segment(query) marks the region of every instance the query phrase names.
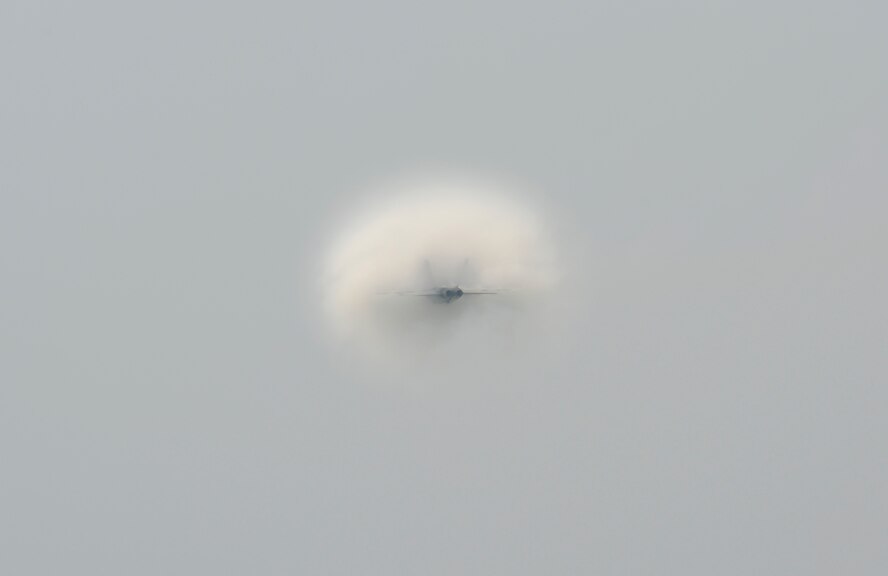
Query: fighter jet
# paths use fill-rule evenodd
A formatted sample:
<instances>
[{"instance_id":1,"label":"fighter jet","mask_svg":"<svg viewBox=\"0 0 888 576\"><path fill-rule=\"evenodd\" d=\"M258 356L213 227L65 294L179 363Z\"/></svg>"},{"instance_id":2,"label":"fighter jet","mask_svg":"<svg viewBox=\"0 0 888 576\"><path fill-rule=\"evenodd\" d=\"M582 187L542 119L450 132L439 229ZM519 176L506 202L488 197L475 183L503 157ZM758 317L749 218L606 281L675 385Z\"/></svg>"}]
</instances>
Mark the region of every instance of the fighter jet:
<instances>
[{"instance_id":1,"label":"fighter jet","mask_svg":"<svg viewBox=\"0 0 888 576\"><path fill-rule=\"evenodd\" d=\"M427 298L437 302L449 304L465 296L473 296L494 295L499 294L502 290L480 289L467 289L461 288L458 284L448 285L442 285L436 281L428 261L423 261L423 274L425 278L425 283L431 287L423 290L390 292L380 293L380 295L414 296ZM466 260L463 265L461 274L464 278L469 267L468 260Z\"/></svg>"},{"instance_id":2,"label":"fighter jet","mask_svg":"<svg viewBox=\"0 0 888 576\"><path fill-rule=\"evenodd\" d=\"M463 289L457 285L452 286L444 286L428 290L418 291L406 291L391 293L389 294L404 296L418 296L433 299L445 303L450 303L465 296L496 295L499 291Z\"/></svg>"}]
</instances>

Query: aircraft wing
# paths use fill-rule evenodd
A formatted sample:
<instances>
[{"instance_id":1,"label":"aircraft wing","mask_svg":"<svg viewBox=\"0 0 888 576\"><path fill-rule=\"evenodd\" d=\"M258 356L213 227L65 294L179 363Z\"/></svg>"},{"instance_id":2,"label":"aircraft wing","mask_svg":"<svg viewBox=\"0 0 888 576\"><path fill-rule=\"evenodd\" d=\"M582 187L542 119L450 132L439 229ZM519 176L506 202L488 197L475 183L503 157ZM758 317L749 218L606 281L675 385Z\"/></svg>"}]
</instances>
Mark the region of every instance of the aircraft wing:
<instances>
[{"instance_id":1,"label":"aircraft wing","mask_svg":"<svg viewBox=\"0 0 888 576\"><path fill-rule=\"evenodd\" d=\"M417 291L403 291L381 292L376 293L377 296L411 296L428 297L439 296L439 292L435 290L421 290Z\"/></svg>"},{"instance_id":2,"label":"aircraft wing","mask_svg":"<svg viewBox=\"0 0 888 576\"><path fill-rule=\"evenodd\" d=\"M467 289L463 288L462 291L464 295L489 295L508 294L516 292L520 290L513 288L505 288L496 287L492 288L483 288L473 289L471 288Z\"/></svg>"}]
</instances>

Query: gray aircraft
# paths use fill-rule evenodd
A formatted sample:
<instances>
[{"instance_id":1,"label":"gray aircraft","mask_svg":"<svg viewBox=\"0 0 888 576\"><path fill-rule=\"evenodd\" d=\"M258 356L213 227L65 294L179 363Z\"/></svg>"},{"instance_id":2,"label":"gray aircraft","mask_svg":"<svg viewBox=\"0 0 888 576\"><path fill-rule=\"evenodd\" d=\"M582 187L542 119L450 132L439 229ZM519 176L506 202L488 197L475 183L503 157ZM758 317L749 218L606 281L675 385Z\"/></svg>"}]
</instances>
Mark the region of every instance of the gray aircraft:
<instances>
[{"instance_id":1,"label":"gray aircraft","mask_svg":"<svg viewBox=\"0 0 888 576\"><path fill-rule=\"evenodd\" d=\"M467 289L461 288L458 284L450 285L441 285L434 278L428 261L423 261L423 274L425 278L425 282L430 288L422 290L410 291L402 291L387 293L382 293L382 295L414 296L427 298L431 300L443 303L451 303L465 296L474 296L495 295L500 293L500 290L480 289ZM463 265L461 276L465 276L469 268L468 259Z\"/></svg>"},{"instance_id":2,"label":"gray aircraft","mask_svg":"<svg viewBox=\"0 0 888 576\"><path fill-rule=\"evenodd\" d=\"M416 296L425 297L445 303L450 303L465 296L470 296L493 295L498 294L499 291L463 289L457 285L452 286L446 286L420 291L406 291L392 293L396 295L407 296Z\"/></svg>"}]
</instances>

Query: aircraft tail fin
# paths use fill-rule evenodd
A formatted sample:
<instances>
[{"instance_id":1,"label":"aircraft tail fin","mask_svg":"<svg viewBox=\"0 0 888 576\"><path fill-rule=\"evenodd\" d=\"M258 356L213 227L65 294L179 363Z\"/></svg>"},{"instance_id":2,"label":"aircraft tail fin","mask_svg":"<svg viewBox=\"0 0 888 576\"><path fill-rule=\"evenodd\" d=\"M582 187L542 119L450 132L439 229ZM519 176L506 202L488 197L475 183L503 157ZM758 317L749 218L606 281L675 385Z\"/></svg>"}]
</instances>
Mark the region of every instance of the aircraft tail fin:
<instances>
[{"instance_id":1,"label":"aircraft tail fin","mask_svg":"<svg viewBox=\"0 0 888 576\"><path fill-rule=\"evenodd\" d=\"M427 259L422 262L422 282L426 288L433 288L437 286L434 275L433 275L429 261Z\"/></svg>"}]
</instances>

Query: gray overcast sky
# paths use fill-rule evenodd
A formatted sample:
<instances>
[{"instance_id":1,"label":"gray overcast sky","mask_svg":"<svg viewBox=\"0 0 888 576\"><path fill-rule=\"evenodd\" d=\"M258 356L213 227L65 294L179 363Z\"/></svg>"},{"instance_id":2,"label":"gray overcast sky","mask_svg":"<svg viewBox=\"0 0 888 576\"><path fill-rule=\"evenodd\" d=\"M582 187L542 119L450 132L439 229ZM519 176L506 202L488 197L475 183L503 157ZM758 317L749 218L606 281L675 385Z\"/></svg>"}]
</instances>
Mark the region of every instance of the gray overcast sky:
<instances>
[{"instance_id":1,"label":"gray overcast sky","mask_svg":"<svg viewBox=\"0 0 888 576\"><path fill-rule=\"evenodd\" d=\"M884 2L448 2L430 6L415 2L4 2L0 13L0 574L885 574L888 570L888 245L888 5ZM327 226L367 182L428 164L509 175L544 192L564 248L575 256L571 280L589 296L572 302L571 320L518 356L500 348L460 356L416 387L386 387L359 376L325 346L312 319L316 261Z\"/></svg>"}]
</instances>

